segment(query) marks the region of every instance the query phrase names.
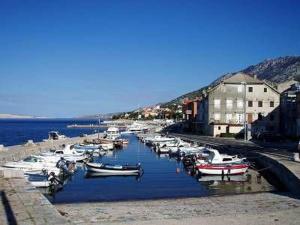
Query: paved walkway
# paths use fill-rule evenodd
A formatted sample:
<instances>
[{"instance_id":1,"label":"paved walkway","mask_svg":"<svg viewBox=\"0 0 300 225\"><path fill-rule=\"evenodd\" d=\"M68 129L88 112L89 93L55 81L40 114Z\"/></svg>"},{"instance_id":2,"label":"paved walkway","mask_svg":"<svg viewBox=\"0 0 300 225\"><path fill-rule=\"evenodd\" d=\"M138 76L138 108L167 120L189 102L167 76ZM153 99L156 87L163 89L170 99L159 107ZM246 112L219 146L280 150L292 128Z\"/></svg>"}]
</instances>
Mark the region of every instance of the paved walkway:
<instances>
[{"instance_id":1,"label":"paved walkway","mask_svg":"<svg viewBox=\"0 0 300 225\"><path fill-rule=\"evenodd\" d=\"M299 224L300 204L300 200L292 197L271 193L262 193L258 194L249 194L229 196L215 197L190 198L184 199L162 200L142 201L90 203L57 205L58 209L66 213L66 218L76 224L82 225L87 224L162 224L166 225L171 224L253 224Z\"/></svg>"},{"instance_id":2,"label":"paved walkway","mask_svg":"<svg viewBox=\"0 0 300 225\"><path fill-rule=\"evenodd\" d=\"M27 182L22 178L14 178L8 179L0 178L0 191L1 195L0 212L0 225L11 225L16 224L23 225L50 225L71 224L64 217L60 215L56 208L35 188L28 182Z\"/></svg>"}]
</instances>

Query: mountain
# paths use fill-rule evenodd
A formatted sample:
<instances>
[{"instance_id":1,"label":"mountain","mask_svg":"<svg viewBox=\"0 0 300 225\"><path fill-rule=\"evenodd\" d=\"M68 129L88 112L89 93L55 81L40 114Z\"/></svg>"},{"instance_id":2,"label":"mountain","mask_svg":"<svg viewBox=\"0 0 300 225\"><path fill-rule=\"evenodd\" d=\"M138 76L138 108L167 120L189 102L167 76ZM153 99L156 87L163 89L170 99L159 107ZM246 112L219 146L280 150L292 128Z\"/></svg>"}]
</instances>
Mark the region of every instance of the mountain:
<instances>
[{"instance_id":1,"label":"mountain","mask_svg":"<svg viewBox=\"0 0 300 225\"><path fill-rule=\"evenodd\" d=\"M43 118L41 117L37 117L28 115L24 115L10 114L0 114L0 119L28 119Z\"/></svg>"},{"instance_id":2,"label":"mountain","mask_svg":"<svg viewBox=\"0 0 300 225\"><path fill-rule=\"evenodd\" d=\"M120 112L118 113L112 113L102 114L86 115L75 117L75 119L98 119L100 118L102 120L106 120L111 119L113 116L118 115L123 113Z\"/></svg>"},{"instance_id":3,"label":"mountain","mask_svg":"<svg viewBox=\"0 0 300 225\"><path fill-rule=\"evenodd\" d=\"M175 104L180 104L184 98L188 98L192 99L201 94L202 90L208 89L207 87L215 85L221 81L230 77L236 73L241 72L246 73L250 75L256 75L259 79L268 81L272 83L279 84L295 79L300 80L300 56L287 56L285 57L281 57L273 59L268 59L261 62L255 65L252 65L240 71L225 74L221 76L210 84L209 86L201 88L200 89L183 95L162 105L166 107Z\"/></svg>"}]
</instances>

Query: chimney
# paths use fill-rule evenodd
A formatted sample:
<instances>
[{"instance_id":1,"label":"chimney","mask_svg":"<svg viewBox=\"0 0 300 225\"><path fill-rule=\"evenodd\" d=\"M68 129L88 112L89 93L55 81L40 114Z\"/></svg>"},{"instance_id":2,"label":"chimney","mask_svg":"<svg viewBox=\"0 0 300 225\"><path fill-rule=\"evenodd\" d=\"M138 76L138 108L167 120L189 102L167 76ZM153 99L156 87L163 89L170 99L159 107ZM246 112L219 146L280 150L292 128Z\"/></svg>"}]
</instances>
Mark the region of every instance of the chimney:
<instances>
[{"instance_id":1,"label":"chimney","mask_svg":"<svg viewBox=\"0 0 300 225\"><path fill-rule=\"evenodd\" d=\"M254 79L257 79L257 75L255 73L254 75Z\"/></svg>"}]
</instances>

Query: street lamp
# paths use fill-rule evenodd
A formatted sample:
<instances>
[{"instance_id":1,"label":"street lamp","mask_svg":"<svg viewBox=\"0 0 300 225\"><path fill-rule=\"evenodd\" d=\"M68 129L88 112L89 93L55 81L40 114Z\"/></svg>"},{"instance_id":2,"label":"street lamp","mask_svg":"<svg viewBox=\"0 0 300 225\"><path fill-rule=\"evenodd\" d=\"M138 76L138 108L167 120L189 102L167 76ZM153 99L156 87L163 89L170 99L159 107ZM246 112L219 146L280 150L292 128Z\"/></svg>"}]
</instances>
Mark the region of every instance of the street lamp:
<instances>
[{"instance_id":1,"label":"street lamp","mask_svg":"<svg viewBox=\"0 0 300 225\"><path fill-rule=\"evenodd\" d=\"M245 82L241 82L241 83L244 87L244 94L243 99L244 97L243 101L244 103L243 105L244 107L243 106L244 110L243 108L244 114L244 141L247 141L247 128L246 113L246 87L247 83Z\"/></svg>"}]
</instances>

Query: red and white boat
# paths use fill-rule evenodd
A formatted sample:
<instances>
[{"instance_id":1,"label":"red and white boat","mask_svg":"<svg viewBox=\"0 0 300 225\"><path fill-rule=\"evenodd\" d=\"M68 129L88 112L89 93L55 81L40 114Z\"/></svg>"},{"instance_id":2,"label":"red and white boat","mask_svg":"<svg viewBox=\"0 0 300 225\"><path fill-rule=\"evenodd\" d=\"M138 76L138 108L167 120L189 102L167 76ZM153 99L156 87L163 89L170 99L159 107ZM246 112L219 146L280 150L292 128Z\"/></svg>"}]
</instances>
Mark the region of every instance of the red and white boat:
<instances>
[{"instance_id":1,"label":"red and white boat","mask_svg":"<svg viewBox=\"0 0 300 225\"><path fill-rule=\"evenodd\" d=\"M206 175L239 175L243 174L248 170L249 166L249 165L245 163L233 164L212 164L209 163L205 164L200 164L196 165L196 168L201 174Z\"/></svg>"}]
</instances>

